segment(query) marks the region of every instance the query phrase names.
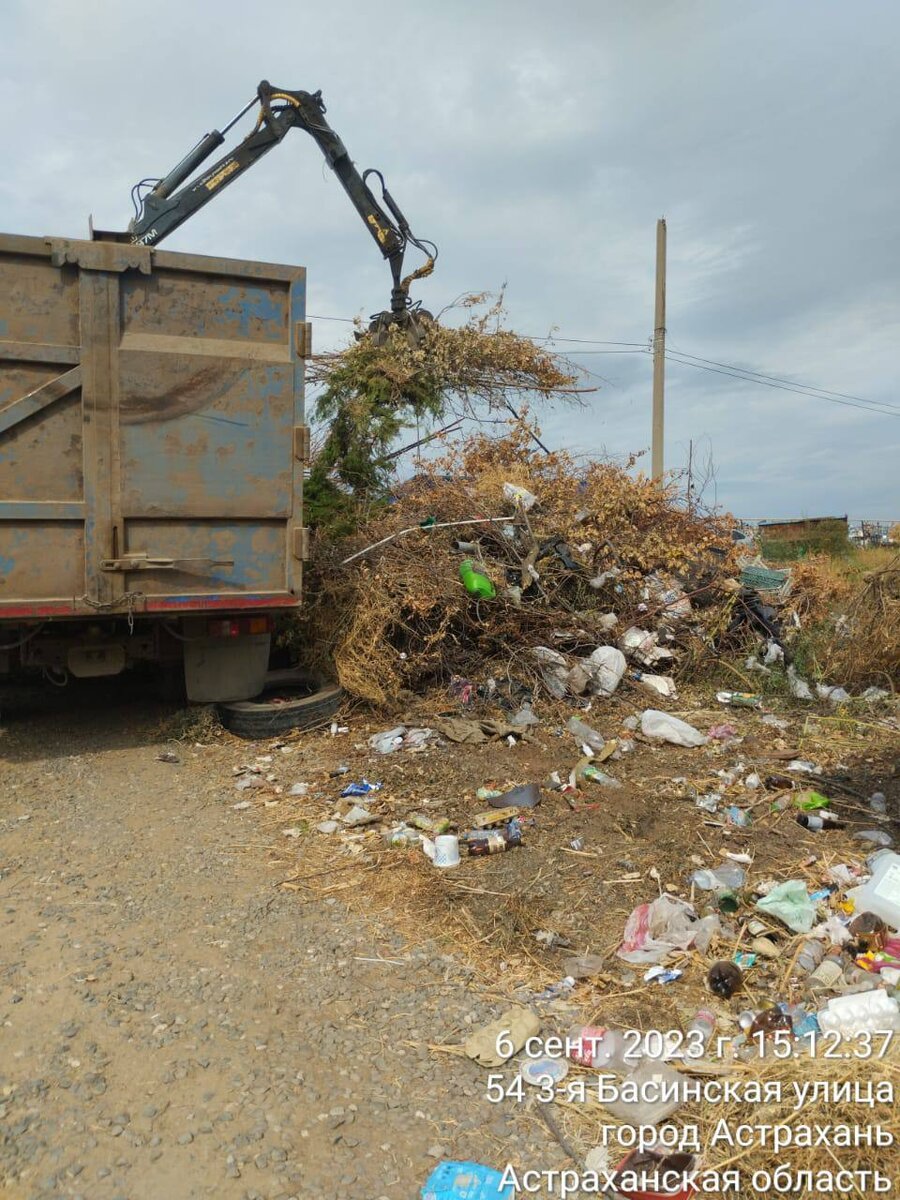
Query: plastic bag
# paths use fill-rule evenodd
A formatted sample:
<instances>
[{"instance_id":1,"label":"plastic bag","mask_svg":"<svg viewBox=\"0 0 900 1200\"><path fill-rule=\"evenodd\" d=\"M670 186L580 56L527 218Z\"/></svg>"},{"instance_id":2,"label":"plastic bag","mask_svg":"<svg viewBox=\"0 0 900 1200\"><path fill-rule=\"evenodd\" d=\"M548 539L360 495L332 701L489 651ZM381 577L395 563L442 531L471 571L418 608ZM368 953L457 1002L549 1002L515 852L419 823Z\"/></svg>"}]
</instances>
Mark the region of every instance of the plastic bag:
<instances>
[{"instance_id":1,"label":"plastic bag","mask_svg":"<svg viewBox=\"0 0 900 1200\"><path fill-rule=\"evenodd\" d=\"M739 866L735 864L726 864L715 869L701 869L694 872L691 876L691 881L702 890L713 891L723 891L741 887L745 879L745 871Z\"/></svg>"},{"instance_id":2,"label":"plastic bag","mask_svg":"<svg viewBox=\"0 0 900 1200\"><path fill-rule=\"evenodd\" d=\"M615 691L624 675L627 665L625 655L618 649L611 646L600 646L581 664L591 677L591 689L595 694L609 696Z\"/></svg>"},{"instance_id":3,"label":"plastic bag","mask_svg":"<svg viewBox=\"0 0 900 1200\"><path fill-rule=\"evenodd\" d=\"M673 677L641 673L638 680L642 687L665 698L671 698L676 696L676 686Z\"/></svg>"},{"instance_id":4,"label":"plastic bag","mask_svg":"<svg viewBox=\"0 0 900 1200\"><path fill-rule=\"evenodd\" d=\"M755 908L779 919L789 928L797 933L808 933L812 928L816 918L816 908L808 894L805 883L801 880L789 880L775 887L765 896L756 902Z\"/></svg>"},{"instance_id":5,"label":"plastic bag","mask_svg":"<svg viewBox=\"0 0 900 1200\"><path fill-rule=\"evenodd\" d=\"M575 716L572 716L567 723L567 731L571 733L580 744L585 744L596 753L602 752L606 744L606 739L599 733Z\"/></svg>"},{"instance_id":6,"label":"plastic bag","mask_svg":"<svg viewBox=\"0 0 900 1200\"><path fill-rule=\"evenodd\" d=\"M394 728L374 735L368 739L367 745L380 754L389 754L400 748L407 730L405 726L400 725Z\"/></svg>"},{"instance_id":7,"label":"plastic bag","mask_svg":"<svg viewBox=\"0 0 900 1200\"><path fill-rule=\"evenodd\" d=\"M664 894L655 901L637 906L628 918L617 955L628 962L638 964L658 962L674 950L685 950L694 943L698 924L692 906L686 902L668 894Z\"/></svg>"},{"instance_id":8,"label":"plastic bag","mask_svg":"<svg viewBox=\"0 0 900 1200\"><path fill-rule=\"evenodd\" d=\"M502 1186L503 1176L500 1172L484 1165L469 1161L447 1161L439 1164L429 1176L420 1193L421 1200L513 1200L516 1186L512 1183Z\"/></svg>"},{"instance_id":9,"label":"plastic bag","mask_svg":"<svg viewBox=\"0 0 900 1200\"><path fill-rule=\"evenodd\" d=\"M543 681L551 695L558 699L564 698L567 688L568 664L562 654L550 648L543 646L533 647L531 653L538 663Z\"/></svg>"},{"instance_id":10,"label":"plastic bag","mask_svg":"<svg viewBox=\"0 0 900 1200\"><path fill-rule=\"evenodd\" d=\"M634 658L646 666L650 666L659 660L673 657L672 652L658 646L658 633L631 627L623 633L618 642L620 649L630 657Z\"/></svg>"},{"instance_id":11,"label":"plastic bag","mask_svg":"<svg viewBox=\"0 0 900 1200\"><path fill-rule=\"evenodd\" d=\"M521 486L507 482L503 484L503 494L505 498L526 512L530 511L537 502L537 496Z\"/></svg>"},{"instance_id":12,"label":"plastic bag","mask_svg":"<svg viewBox=\"0 0 900 1200\"><path fill-rule=\"evenodd\" d=\"M686 722L667 713L657 710L648 709L641 716L641 730L644 735L652 739L665 741L672 744L690 748L706 745L708 738Z\"/></svg>"},{"instance_id":13,"label":"plastic bag","mask_svg":"<svg viewBox=\"0 0 900 1200\"><path fill-rule=\"evenodd\" d=\"M787 677L790 690L794 698L802 700L812 700L813 696L810 688L807 682L797 675L796 671L793 665L787 667Z\"/></svg>"}]
</instances>

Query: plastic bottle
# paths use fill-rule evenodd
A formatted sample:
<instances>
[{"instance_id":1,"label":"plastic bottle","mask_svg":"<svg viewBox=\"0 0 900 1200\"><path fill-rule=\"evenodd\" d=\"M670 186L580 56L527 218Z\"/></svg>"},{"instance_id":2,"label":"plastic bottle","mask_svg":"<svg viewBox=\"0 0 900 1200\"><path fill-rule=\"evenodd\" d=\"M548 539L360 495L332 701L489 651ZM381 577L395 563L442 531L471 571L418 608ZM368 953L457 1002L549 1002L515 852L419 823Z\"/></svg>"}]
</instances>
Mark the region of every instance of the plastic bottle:
<instances>
[{"instance_id":1,"label":"plastic bottle","mask_svg":"<svg viewBox=\"0 0 900 1200\"><path fill-rule=\"evenodd\" d=\"M602 752L606 744L606 738L574 715L568 720L566 728L579 742L587 745L596 753Z\"/></svg>"},{"instance_id":2,"label":"plastic bottle","mask_svg":"<svg viewBox=\"0 0 900 1200\"><path fill-rule=\"evenodd\" d=\"M496 853L500 853L522 844L522 833L521 826L518 820L514 819L510 821L503 830L495 830L468 836L466 843L469 856L486 856Z\"/></svg>"},{"instance_id":3,"label":"plastic bottle","mask_svg":"<svg viewBox=\"0 0 900 1200\"><path fill-rule=\"evenodd\" d=\"M688 1043L687 1053L689 1057L701 1057L705 1051L715 1031L716 1025L716 1018L713 1012L707 1009L700 1009L687 1027ZM700 1033L702 1041L699 1052L696 1052L697 1044L700 1039L690 1039L692 1033Z\"/></svg>"},{"instance_id":4,"label":"plastic bottle","mask_svg":"<svg viewBox=\"0 0 900 1200\"><path fill-rule=\"evenodd\" d=\"M724 999L730 999L743 985L743 977L739 967L733 963L726 960L714 963L708 974L707 981L711 991Z\"/></svg>"},{"instance_id":5,"label":"plastic bottle","mask_svg":"<svg viewBox=\"0 0 900 1200\"><path fill-rule=\"evenodd\" d=\"M573 1045L572 1060L580 1064L601 1071L627 1071L634 1067L636 1059L633 1053L629 1053L624 1037L619 1031L597 1026L578 1026L569 1032L569 1042Z\"/></svg>"},{"instance_id":6,"label":"plastic bottle","mask_svg":"<svg viewBox=\"0 0 900 1200\"><path fill-rule=\"evenodd\" d=\"M466 559L460 564L459 571L460 578L469 594L480 599L491 599L497 594L493 584L487 576L480 572L475 570L474 565L471 559Z\"/></svg>"},{"instance_id":7,"label":"plastic bottle","mask_svg":"<svg viewBox=\"0 0 900 1200\"><path fill-rule=\"evenodd\" d=\"M803 813L797 814L796 819L797 823L806 828L812 831L833 830L846 829L846 823L833 818L825 818L823 809L823 813Z\"/></svg>"},{"instance_id":8,"label":"plastic bottle","mask_svg":"<svg viewBox=\"0 0 900 1200\"><path fill-rule=\"evenodd\" d=\"M823 942L814 938L808 938L802 944L796 959L793 972L795 976L803 976L812 974L825 957L825 947Z\"/></svg>"},{"instance_id":9,"label":"plastic bottle","mask_svg":"<svg viewBox=\"0 0 900 1200\"><path fill-rule=\"evenodd\" d=\"M888 936L887 926L884 920L875 913L866 911L861 913L850 922L849 931L861 952L876 951L883 950Z\"/></svg>"},{"instance_id":10,"label":"plastic bottle","mask_svg":"<svg viewBox=\"0 0 900 1200\"><path fill-rule=\"evenodd\" d=\"M871 879L860 888L851 893L858 912L864 911L873 913L881 917L891 929L900 929L900 855L893 851L885 850L869 857L866 862L873 873Z\"/></svg>"},{"instance_id":11,"label":"plastic bottle","mask_svg":"<svg viewBox=\"0 0 900 1200\"><path fill-rule=\"evenodd\" d=\"M691 881L702 890L719 892L726 891L741 887L745 879L745 871L738 865L729 863L715 869L701 869L692 873Z\"/></svg>"},{"instance_id":12,"label":"plastic bottle","mask_svg":"<svg viewBox=\"0 0 900 1200\"><path fill-rule=\"evenodd\" d=\"M810 992L830 991L836 988L843 976L843 951L838 947L828 952L810 975L806 986Z\"/></svg>"},{"instance_id":13,"label":"plastic bottle","mask_svg":"<svg viewBox=\"0 0 900 1200\"><path fill-rule=\"evenodd\" d=\"M774 1033L782 1031L793 1032L793 1024L790 1014L778 1007L772 1007L761 1012L756 1016L748 1031L751 1039L762 1033L764 1037Z\"/></svg>"}]
</instances>

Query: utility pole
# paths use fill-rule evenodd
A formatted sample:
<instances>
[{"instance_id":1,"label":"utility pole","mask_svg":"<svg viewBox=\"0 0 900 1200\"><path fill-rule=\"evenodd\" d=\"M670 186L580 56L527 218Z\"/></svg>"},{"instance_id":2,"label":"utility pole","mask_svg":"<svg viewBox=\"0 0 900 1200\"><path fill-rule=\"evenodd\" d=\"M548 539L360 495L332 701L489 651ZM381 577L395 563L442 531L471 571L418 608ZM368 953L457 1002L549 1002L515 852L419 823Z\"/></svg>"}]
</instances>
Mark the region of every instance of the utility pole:
<instances>
[{"instance_id":1,"label":"utility pole","mask_svg":"<svg viewBox=\"0 0 900 1200\"><path fill-rule=\"evenodd\" d=\"M693 484L692 477L693 441L691 437L689 441L688 474L687 483L687 504L688 512L692 513L692 502Z\"/></svg>"},{"instance_id":2,"label":"utility pole","mask_svg":"<svg viewBox=\"0 0 900 1200\"><path fill-rule=\"evenodd\" d=\"M662 486L664 470L664 391L666 276L666 220L662 218L657 221L655 311L653 345L653 382L651 464L652 476L658 486Z\"/></svg>"}]
</instances>

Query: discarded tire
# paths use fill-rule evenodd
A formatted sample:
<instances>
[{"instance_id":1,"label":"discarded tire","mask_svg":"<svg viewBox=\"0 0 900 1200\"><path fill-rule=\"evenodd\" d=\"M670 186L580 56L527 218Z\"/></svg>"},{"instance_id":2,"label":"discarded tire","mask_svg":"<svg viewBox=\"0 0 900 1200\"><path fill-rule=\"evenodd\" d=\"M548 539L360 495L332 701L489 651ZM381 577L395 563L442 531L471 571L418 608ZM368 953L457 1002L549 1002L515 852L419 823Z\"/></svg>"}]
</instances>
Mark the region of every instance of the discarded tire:
<instances>
[{"instance_id":1,"label":"discarded tire","mask_svg":"<svg viewBox=\"0 0 900 1200\"><path fill-rule=\"evenodd\" d=\"M294 730L321 726L338 711L343 695L341 686L295 671L279 671L271 673L266 688L259 696L251 700L218 704L218 709L222 725L238 736L249 739L263 739Z\"/></svg>"}]
</instances>

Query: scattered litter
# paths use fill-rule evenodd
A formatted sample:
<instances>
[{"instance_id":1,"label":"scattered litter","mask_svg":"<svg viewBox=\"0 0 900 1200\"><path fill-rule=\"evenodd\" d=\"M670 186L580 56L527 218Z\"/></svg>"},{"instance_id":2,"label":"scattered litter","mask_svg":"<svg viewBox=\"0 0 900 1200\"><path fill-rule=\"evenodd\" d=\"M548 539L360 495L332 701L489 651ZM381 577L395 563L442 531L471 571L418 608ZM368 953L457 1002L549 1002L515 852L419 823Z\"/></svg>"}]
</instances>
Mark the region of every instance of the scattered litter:
<instances>
[{"instance_id":1,"label":"scattered litter","mask_svg":"<svg viewBox=\"0 0 900 1200\"><path fill-rule=\"evenodd\" d=\"M701 869L694 872L691 876L691 882L703 891L726 891L741 887L745 880L745 871L737 864L727 864L715 869Z\"/></svg>"},{"instance_id":2,"label":"scattered litter","mask_svg":"<svg viewBox=\"0 0 900 1200\"><path fill-rule=\"evenodd\" d=\"M382 786L381 782L375 783L371 783L365 778L359 782L351 783L345 786L340 794L342 798L367 795L372 792L378 791Z\"/></svg>"},{"instance_id":3,"label":"scattered litter","mask_svg":"<svg viewBox=\"0 0 900 1200\"><path fill-rule=\"evenodd\" d=\"M502 1173L484 1165L469 1161L447 1161L438 1165L427 1179L420 1193L421 1200L513 1200L515 1188L513 1183L504 1184Z\"/></svg>"},{"instance_id":4,"label":"scattered litter","mask_svg":"<svg viewBox=\"0 0 900 1200\"><path fill-rule=\"evenodd\" d=\"M667 713L657 710L648 709L642 713L640 722L642 734L654 740L662 740L672 744L687 747L698 747L707 743L708 738L686 722Z\"/></svg>"},{"instance_id":5,"label":"scattered litter","mask_svg":"<svg viewBox=\"0 0 900 1200\"><path fill-rule=\"evenodd\" d=\"M235 780L235 787L239 790L245 790L255 788L262 788L266 786L266 782L261 775L254 773L246 773L238 776Z\"/></svg>"},{"instance_id":6,"label":"scattered litter","mask_svg":"<svg viewBox=\"0 0 900 1200\"><path fill-rule=\"evenodd\" d=\"M730 824L739 827L746 827L752 824L752 818L750 813L736 806L730 806L727 810L727 818Z\"/></svg>"},{"instance_id":7,"label":"scattered litter","mask_svg":"<svg viewBox=\"0 0 900 1200\"><path fill-rule=\"evenodd\" d=\"M504 793L499 793L487 799L491 807L500 808L508 807L525 808L532 808L541 803L540 785L531 783L517 786Z\"/></svg>"},{"instance_id":8,"label":"scattered litter","mask_svg":"<svg viewBox=\"0 0 900 1200\"><path fill-rule=\"evenodd\" d=\"M801 880L789 880L774 887L755 904L756 909L777 918L796 933L809 933L815 921L815 907L808 894L805 883Z\"/></svg>"},{"instance_id":9,"label":"scattered litter","mask_svg":"<svg viewBox=\"0 0 900 1200\"><path fill-rule=\"evenodd\" d=\"M852 836L857 840L882 847L889 847L893 845L893 839L890 834L882 830L873 829L873 830L856 831Z\"/></svg>"},{"instance_id":10,"label":"scattered litter","mask_svg":"<svg viewBox=\"0 0 900 1200\"><path fill-rule=\"evenodd\" d=\"M813 700L813 695L808 683L797 675L796 671L793 665L789 665L786 673L790 691L795 699L804 700Z\"/></svg>"},{"instance_id":11,"label":"scattered litter","mask_svg":"<svg viewBox=\"0 0 900 1200\"><path fill-rule=\"evenodd\" d=\"M664 698L674 698L676 694L676 686L673 677L636 672L634 677L642 687Z\"/></svg>"},{"instance_id":12,"label":"scattered litter","mask_svg":"<svg viewBox=\"0 0 900 1200\"><path fill-rule=\"evenodd\" d=\"M305 782L296 782L290 786L288 794L292 796L305 796L309 794L310 784Z\"/></svg>"},{"instance_id":13,"label":"scattered litter","mask_svg":"<svg viewBox=\"0 0 900 1200\"><path fill-rule=\"evenodd\" d=\"M556 1085L566 1078L569 1070L569 1063L565 1058L548 1056L524 1058L520 1065L520 1074L525 1082L532 1086L540 1086L545 1087L549 1084Z\"/></svg>"},{"instance_id":14,"label":"scattered litter","mask_svg":"<svg viewBox=\"0 0 900 1200\"><path fill-rule=\"evenodd\" d=\"M326 820L316 824L315 829L319 832L325 834L331 834L337 831L339 827L339 823L335 820Z\"/></svg>"},{"instance_id":15,"label":"scattered litter","mask_svg":"<svg viewBox=\"0 0 900 1200\"><path fill-rule=\"evenodd\" d=\"M728 691L719 691L716 696L719 703L734 707L758 708L761 703L761 698L758 694Z\"/></svg>"},{"instance_id":16,"label":"scattered litter","mask_svg":"<svg viewBox=\"0 0 900 1200\"><path fill-rule=\"evenodd\" d=\"M644 974L643 978L645 982L655 982L662 985L668 984L677 980L683 976L683 970L672 968L667 968L657 965L652 967Z\"/></svg>"},{"instance_id":17,"label":"scattered litter","mask_svg":"<svg viewBox=\"0 0 900 1200\"><path fill-rule=\"evenodd\" d=\"M739 966L733 962L725 961L718 961L710 968L707 978L708 986L713 993L723 999L729 999L743 987L743 976Z\"/></svg>"},{"instance_id":18,"label":"scattered litter","mask_svg":"<svg viewBox=\"0 0 900 1200\"><path fill-rule=\"evenodd\" d=\"M633 910L626 923L622 943L616 952L618 956L628 962L637 964L658 962L674 950L685 950L694 944L698 924L693 907L686 902L668 894L664 894L655 901L639 905Z\"/></svg>"},{"instance_id":19,"label":"scattered litter","mask_svg":"<svg viewBox=\"0 0 900 1200\"><path fill-rule=\"evenodd\" d=\"M443 834L435 837L433 841L423 835L421 845L426 855L433 863L436 868L443 869L449 869L458 866L460 862L460 849L459 838L452 834Z\"/></svg>"},{"instance_id":20,"label":"scattered litter","mask_svg":"<svg viewBox=\"0 0 900 1200\"><path fill-rule=\"evenodd\" d=\"M672 652L659 646L659 635L656 631L650 632L631 626L619 639L619 648L628 656L633 658L645 666L652 666L659 661L673 658Z\"/></svg>"},{"instance_id":21,"label":"scattered litter","mask_svg":"<svg viewBox=\"0 0 900 1200\"><path fill-rule=\"evenodd\" d=\"M605 960L598 955L584 955L565 959L562 966L567 975L575 979L589 978L602 973L605 968Z\"/></svg>"},{"instance_id":22,"label":"scattered litter","mask_svg":"<svg viewBox=\"0 0 900 1200\"><path fill-rule=\"evenodd\" d=\"M515 1007L504 1012L499 1018L471 1034L464 1044L465 1054L482 1066L489 1067L500 1066L522 1048L527 1040L537 1034L541 1028L539 1016L529 1008ZM500 1047L509 1048L508 1053L500 1053Z\"/></svg>"},{"instance_id":23,"label":"scattered litter","mask_svg":"<svg viewBox=\"0 0 900 1200\"><path fill-rule=\"evenodd\" d=\"M711 740L724 741L732 739L737 737L738 731L734 725L727 723L715 724L707 731L707 735Z\"/></svg>"},{"instance_id":24,"label":"scattered litter","mask_svg":"<svg viewBox=\"0 0 900 1200\"><path fill-rule=\"evenodd\" d=\"M166 751L161 753L157 757L157 761L164 762L162 763L176 764L180 762L179 756L174 751Z\"/></svg>"},{"instance_id":25,"label":"scattered litter","mask_svg":"<svg viewBox=\"0 0 900 1200\"><path fill-rule=\"evenodd\" d=\"M247 800L243 800L231 806L234 810L239 811L250 809L252 805L251 801Z\"/></svg>"},{"instance_id":26,"label":"scattered litter","mask_svg":"<svg viewBox=\"0 0 900 1200\"><path fill-rule=\"evenodd\" d=\"M341 821L349 827L358 827L377 822L380 818L368 810L358 805L354 805L341 817Z\"/></svg>"},{"instance_id":27,"label":"scattered litter","mask_svg":"<svg viewBox=\"0 0 900 1200\"><path fill-rule=\"evenodd\" d=\"M880 792L875 792L868 798L868 806L874 812L882 814L886 813L886 798L884 794Z\"/></svg>"},{"instance_id":28,"label":"scattered litter","mask_svg":"<svg viewBox=\"0 0 900 1200\"><path fill-rule=\"evenodd\" d=\"M820 775L823 773L822 767L817 765L811 761L795 759L788 763L787 770L800 773Z\"/></svg>"},{"instance_id":29,"label":"scattered litter","mask_svg":"<svg viewBox=\"0 0 900 1200\"><path fill-rule=\"evenodd\" d=\"M819 684L816 687L816 693L820 699L826 699L833 704L840 704L848 702L851 698L849 694L844 688Z\"/></svg>"},{"instance_id":30,"label":"scattered litter","mask_svg":"<svg viewBox=\"0 0 900 1200\"><path fill-rule=\"evenodd\" d=\"M292 838L298 838L303 834L303 829L298 826L287 828L282 830L282 835Z\"/></svg>"},{"instance_id":31,"label":"scattered litter","mask_svg":"<svg viewBox=\"0 0 900 1200\"><path fill-rule=\"evenodd\" d=\"M695 803L696 807L708 812L713 813L717 813L719 804L723 798L721 793L716 792L712 792L703 795L697 796Z\"/></svg>"},{"instance_id":32,"label":"scattered litter","mask_svg":"<svg viewBox=\"0 0 900 1200\"><path fill-rule=\"evenodd\" d=\"M818 1014L819 1025L824 1033L835 1031L845 1038L851 1038L867 1032L879 1032L900 1031L900 1006L897 999L889 996L882 990L874 990L861 994L848 995L832 998Z\"/></svg>"}]
</instances>

